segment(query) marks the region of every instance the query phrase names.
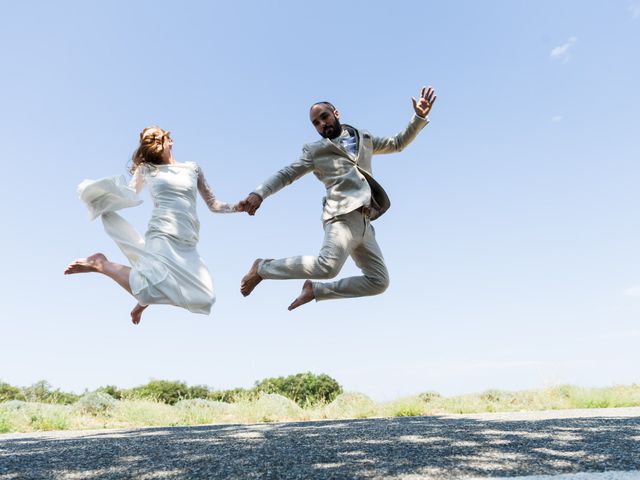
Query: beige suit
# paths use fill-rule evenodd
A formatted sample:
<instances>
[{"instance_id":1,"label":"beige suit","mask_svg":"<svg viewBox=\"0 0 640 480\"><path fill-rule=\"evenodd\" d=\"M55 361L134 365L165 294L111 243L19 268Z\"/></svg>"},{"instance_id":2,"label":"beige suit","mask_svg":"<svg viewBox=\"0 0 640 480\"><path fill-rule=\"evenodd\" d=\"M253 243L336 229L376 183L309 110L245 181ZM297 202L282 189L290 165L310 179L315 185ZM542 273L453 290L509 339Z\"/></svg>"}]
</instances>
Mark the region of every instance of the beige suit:
<instances>
[{"instance_id":1,"label":"beige suit","mask_svg":"<svg viewBox=\"0 0 640 480\"><path fill-rule=\"evenodd\" d=\"M392 137L374 137L369 132L356 130L357 151L354 155L345 150L339 142L324 138L314 143L304 145L301 157L295 162L283 168L253 191L264 199L311 171L327 187L322 218L325 231L324 243L318 256L299 256L276 260L265 260L259 265L258 274L265 279L321 279L334 278L350 255L365 275L328 283L312 282L316 300L373 295L381 293L387 288L389 282L387 270L372 227L364 207L369 207L371 200L371 190L366 179L355 165L372 175L371 161L373 154L393 153L402 151L429 121L414 115L409 124L403 131Z\"/></svg>"}]
</instances>

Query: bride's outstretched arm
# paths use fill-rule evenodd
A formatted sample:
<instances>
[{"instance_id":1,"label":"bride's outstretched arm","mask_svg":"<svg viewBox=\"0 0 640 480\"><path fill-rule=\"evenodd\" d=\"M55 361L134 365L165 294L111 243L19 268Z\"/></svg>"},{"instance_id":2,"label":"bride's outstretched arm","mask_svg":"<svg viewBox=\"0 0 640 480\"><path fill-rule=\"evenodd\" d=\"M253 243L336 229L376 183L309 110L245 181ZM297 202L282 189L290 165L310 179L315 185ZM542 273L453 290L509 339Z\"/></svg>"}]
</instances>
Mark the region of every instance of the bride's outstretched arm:
<instances>
[{"instance_id":1,"label":"bride's outstretched arm","mask_svg":"<svg viewBox=\"0 0 640 480\"><path fill-rule=\"evenodd\" d=\"M237 204L231 204L218 200L212 190L209 186L199 165L197 168L197 184L198 190L201 196L210 210L215 213L234 213L238 211Z\"/></svg>"},{"instance_id":2,"label":"bride's outstretched arm","mask_svg":"<svg viewBox=\"0 0 640 480\"><path fill-rule=\"evenodd\" d=\"M146 167L143 165L139 165L134 172L128 186L133 189L134 189L136 193L140 193L143 187L145 182L145 178L144 171Z\"/></svg>"}]
</instances>

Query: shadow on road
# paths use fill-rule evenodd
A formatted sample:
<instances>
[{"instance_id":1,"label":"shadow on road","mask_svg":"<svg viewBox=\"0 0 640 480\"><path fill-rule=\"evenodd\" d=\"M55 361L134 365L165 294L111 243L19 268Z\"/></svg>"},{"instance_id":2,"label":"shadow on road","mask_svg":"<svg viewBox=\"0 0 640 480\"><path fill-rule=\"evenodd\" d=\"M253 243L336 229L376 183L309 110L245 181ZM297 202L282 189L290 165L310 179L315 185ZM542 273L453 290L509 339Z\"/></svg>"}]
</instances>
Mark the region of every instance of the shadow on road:
<instances>
[{"instance_id":1,"label":"shadow on road","mask_svg":"<svg viewBox=\"0 0 640 480\"><path fill-rule=\"evenodd\" d=\"M375 419L256 425L229 425L159 428L88 433L76 438L54 438L55 434L0 439L0 478L218 478L329 479L422 476L443 478L463 475L490 476L506 476L594 471L640 469L640 418L599 417L525 421L482 420L466 418L428 417L409 417L392 419Z\"/></svg>"}]
</instances>

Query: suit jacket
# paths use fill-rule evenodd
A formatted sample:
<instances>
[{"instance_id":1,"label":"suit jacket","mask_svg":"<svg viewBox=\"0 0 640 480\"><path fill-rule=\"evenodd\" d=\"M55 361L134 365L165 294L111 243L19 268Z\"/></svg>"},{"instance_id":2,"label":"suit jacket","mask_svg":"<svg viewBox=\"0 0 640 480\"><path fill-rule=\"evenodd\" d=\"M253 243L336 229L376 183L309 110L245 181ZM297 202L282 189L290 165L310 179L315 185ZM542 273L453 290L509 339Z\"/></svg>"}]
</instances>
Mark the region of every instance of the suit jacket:
<instances>
[{"instance_id":1,"label":"suit jacket","mask_svg":"<svg viewBox=\"0 0 640 480\"><path fill-rule=\"evenodd\" d=\"M365 130L356 130L357 150L355 155L350 154L340 145L326 138L303 146L302 153L298 160L283 168L256 188L254 192L264 199L311 171L325 185L326 193L322 218L326 220L348 213L362 206L369 207L371 202L371 189L365 175L372 175L372 154L380 154L400 152L411 142L429 121L415 115L403 131L392 137L375 137ZM359 169L364 170L364 174Z\"/></svg>"}]
</instances>

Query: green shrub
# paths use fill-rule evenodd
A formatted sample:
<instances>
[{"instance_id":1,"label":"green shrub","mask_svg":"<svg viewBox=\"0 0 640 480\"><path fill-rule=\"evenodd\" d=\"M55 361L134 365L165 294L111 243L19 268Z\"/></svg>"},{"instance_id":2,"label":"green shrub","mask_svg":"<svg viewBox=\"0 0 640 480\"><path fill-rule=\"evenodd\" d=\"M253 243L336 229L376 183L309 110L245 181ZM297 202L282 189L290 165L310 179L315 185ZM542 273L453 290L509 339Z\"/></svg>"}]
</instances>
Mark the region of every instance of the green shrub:
<instances>
[{"instance_id":1,"label":"green shrub","mask_svg":"<svg viewBox=\"0 0 640 480\"><path fill-rule=\"evenodd\" d=\"M114 399L118 400L122 400L125 396L125 392L117 387L113 385L106 385L108 386L101 387L95 390L98 392L104 393L109 395Z\"/></svg>"},{"instance_id":2,"label":"green shrub","mask_svg":"<svg viewBox=\"0 0 640 480\"><path fill-rule=\"evenodd\" d=\"M72 404L78 400L79 396L75 394L61 391L60 389L53 390L51 385L46 380L40 380L32 385L23 389L22 392L26 401L35 402L57 404Z\"/></svg>"},{"instance_id":3,"label":"green shrub","mask_svg":"<svg viewBox=\"0 0 640 480\"><path fill-rule=\"evenodd\" d=\"M25 397L20 388L16 387L4 382L0 382L0 402L3 402L11 400L25 400Z\"/></svg>"},{"instance_id":4,"label":"green shrub","mask_svg":"<svg viewBox=\"0 0 640 480\"><path fill-rule=\"evenodd\" d=\"M342 393L342 388L337 381L325 374L317 375L308 372L306 373L301 373L285 377L269 378L256 382L254 389L256 392L273 393L284 396L294 401L303 407L313 405L320 403L328 403L334 400L338 395Z\"/></svg>"},{"instance_id":5,"label":"green shrub","mask_svg":"<svg viewBox=\"0 0 640 480\"><path fill-rule=\"evenodd\" d=\"M96 391L87 393L80 398L74 405L76 410L82 413L93 415L97 415L102 414L112 409L116 404L116 400L108 394L103 392Z\"/></svg>"},{"instance_id":6,"label":"green shrub","mask_svg":"<svg viewBox=\"0 0 640 480\"><path fill-rule=\"evenodd\" d=\"M207 399L209 395L210 391L209 387L204 385L196 385L188 388L188 394L187 398L192 399Z\"/></svg>"},{"instance_id":7,"label":"green shrub","mask_svg":"<svg viewBox=\"0 0 640 480\"><path fill-rule=\"evenodd\" d=\"M178 381L153 380L145 385L135 387L126 393L136 398L150 399L167 404L172 405L183 399L189 398L189 389L185 383Z\"/></svg>"},{"instance_id":8,"label":"green shrub","mask_svg":"<svg viewBox=\"0 0 640 480\"><path fill-rule=\"evenodd\" d=\"M216 391L210 391L207 396L207 399L211 400L224 402L229 403L235 403L241 401L255 399L257 396L256 392L253 390L241 388L237 388L233 389Z\"/></svg>"}]
</instances>

